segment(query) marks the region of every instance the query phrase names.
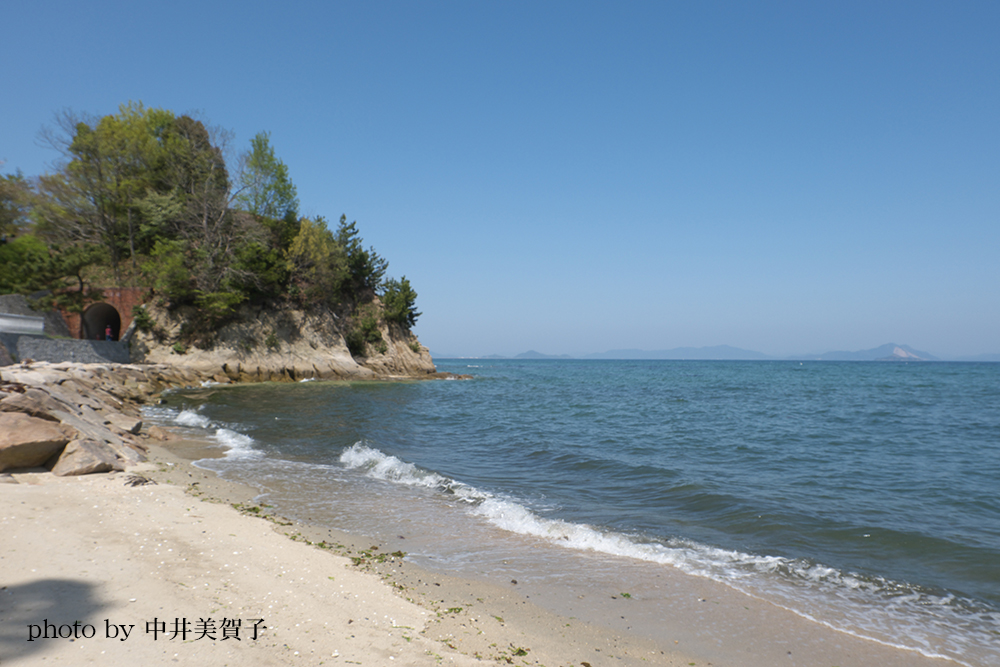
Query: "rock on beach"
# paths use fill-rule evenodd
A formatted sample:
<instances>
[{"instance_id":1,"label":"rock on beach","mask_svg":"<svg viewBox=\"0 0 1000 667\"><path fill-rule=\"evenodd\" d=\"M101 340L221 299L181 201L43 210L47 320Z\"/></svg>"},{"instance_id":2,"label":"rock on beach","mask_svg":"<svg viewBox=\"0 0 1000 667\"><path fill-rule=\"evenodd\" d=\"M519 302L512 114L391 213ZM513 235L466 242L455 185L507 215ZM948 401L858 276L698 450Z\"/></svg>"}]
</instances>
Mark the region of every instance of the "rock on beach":
<instances>
[{"instance_id":1,"label":"rock on beach","mask_svg":"<svg viewBox=\"0 0 1000 667\"><path fill-rule=\"evenodd\" d=\"M54 455L62 451L65 446L75 436L75 430L69 427L21 413L2 413L0 417L0 471L15 468L33 467L42 465Z\"/></svg>"},{"instance_id":2,"label":"rock on beach","mask_svg":"<svg viewBox=\"0 0 1000 667\"><path fill-rule=\"evenodd\" d=\"M26 363L0 368L0 471L45 466L61 476L121 470L146 460L144 440L150 435L143 432L139 405L166 388L200 384L202 377L189 369L155 365L75 364Z\"/></svg>"},{"instance_id":3,"label":"rock on beach","mask_svg":"<svg viewBox=\"0 0 1000 667\"><path fill-rule=\"evenodd\" d=\"M81 440L77 439L68 443L51 468L51 472L58 476L67 476L116 471L124 471L123 461L115 456L111 450L95 440Z\"/></svg>"}]
</instances>

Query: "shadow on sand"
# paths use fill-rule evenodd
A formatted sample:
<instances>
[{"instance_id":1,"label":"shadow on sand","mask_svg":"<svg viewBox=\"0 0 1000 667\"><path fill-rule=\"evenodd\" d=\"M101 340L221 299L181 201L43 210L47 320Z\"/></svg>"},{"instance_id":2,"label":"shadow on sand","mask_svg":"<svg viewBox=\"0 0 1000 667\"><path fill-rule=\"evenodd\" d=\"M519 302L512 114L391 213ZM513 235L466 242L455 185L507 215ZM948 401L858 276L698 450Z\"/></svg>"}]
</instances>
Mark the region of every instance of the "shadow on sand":
<instances>
[{"instance_id":1,"label":"shadow on sand","mask_svg":"<svg viewBox=\"0 0 1000 667\"><path fill-rule=\"evenodd\" d=\"M69 642L68 638L29 640L29 625L41 626L45 621L56 629L62 625L71 625L76 621L94 626L97 636L103 638L104 634L103 619L98 619L96 615L106 606L97 600L95 593L96 586L83 581L66 579L44 579L0 588L0 663L22 659L30 655L43 653L60 642ZM53 628L49 627L49 637L53 635Z\"/></svg>"}]
</instances>

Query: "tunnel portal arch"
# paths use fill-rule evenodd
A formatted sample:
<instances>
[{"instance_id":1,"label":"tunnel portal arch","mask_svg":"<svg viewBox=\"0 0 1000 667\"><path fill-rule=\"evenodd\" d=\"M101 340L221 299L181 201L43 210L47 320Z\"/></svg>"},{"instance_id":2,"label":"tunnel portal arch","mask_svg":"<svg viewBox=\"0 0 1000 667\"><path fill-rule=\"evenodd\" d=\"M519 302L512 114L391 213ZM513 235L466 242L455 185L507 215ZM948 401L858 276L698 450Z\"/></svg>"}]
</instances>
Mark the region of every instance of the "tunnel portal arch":
<instances>
[{"instance_id":1,"label":"tunnel portal arch","mask_svg":"<svg viewBox=\"0 0 1000 667\"><path fill-rule=\"evenodd\" d=\"M107 327L111 326L111 340L119 340L121 325L121 318L119 312L112 305L102 302L92 304L82 314L82 338L92 340L105 340Z\"/></svg>"}]
</instances>

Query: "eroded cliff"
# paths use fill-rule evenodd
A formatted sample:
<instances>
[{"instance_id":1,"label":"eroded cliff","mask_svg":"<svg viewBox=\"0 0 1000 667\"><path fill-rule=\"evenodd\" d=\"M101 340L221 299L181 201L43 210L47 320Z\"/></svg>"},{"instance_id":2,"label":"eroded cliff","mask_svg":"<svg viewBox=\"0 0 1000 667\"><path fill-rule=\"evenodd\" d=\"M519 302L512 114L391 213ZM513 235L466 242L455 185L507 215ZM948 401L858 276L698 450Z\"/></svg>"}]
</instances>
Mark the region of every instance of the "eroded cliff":
<instances>
[{"instance_id":1,"label":"eroded cliff","mask_svg":"<svg viewBox=\"0 0 1000 667\"><path fill-rule=\"evenodd\" d=\"M307 311L243 306L234 318L197 343L187 342L192 339L188 332L193 314L183 309L169 310L148 303L146 308L151 324L133 333L130 343L133 362L184 366L203 374L233 381L296 381L304 379L349 379L416 378L432 376L436 370L428 351L413 334L394 324L378 323L382 343L365 345L365 355L352 355L344 337L349 323L328 309Z\"/></svg>"}]
</instances>

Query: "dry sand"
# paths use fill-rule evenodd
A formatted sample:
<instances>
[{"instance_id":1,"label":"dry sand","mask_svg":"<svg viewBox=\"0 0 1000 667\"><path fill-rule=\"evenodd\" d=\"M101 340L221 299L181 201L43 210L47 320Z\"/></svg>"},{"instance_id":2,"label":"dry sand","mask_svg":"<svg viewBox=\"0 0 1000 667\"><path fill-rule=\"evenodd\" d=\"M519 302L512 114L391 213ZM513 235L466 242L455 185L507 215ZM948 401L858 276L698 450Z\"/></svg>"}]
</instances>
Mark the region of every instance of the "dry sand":
<instances>
[{"instance_id":1,"label":"dry sand","mask_svg":"<svg viewBox=\"0 0 1000 667\"><path fill-rule=\"evenodd\" d=\"M167 449L152 447L152 460L134 471L158 484L127 486L128 473L59 478L41 470L13 475L18 484L0 484L0 665L287 665L524 665L569 666L710 665L901 666L953 665L837 633L716 584L679 575L685 583L674 610L664 616L662 637L639 637L600 620L611 604L587 602L594 625L535 606L526 591L423 571L387 551L394 548L316 526L257 516L251 489L222 480L185 460L209 454L196 443L175 442ZM224 620L240 619L239 639L225 638ZM154 637L155 622L163 622L166 633ZM708 640L698 628L713 627ZM30 639L44 634L73 636Z\"/></svg>"}]
</instances>

